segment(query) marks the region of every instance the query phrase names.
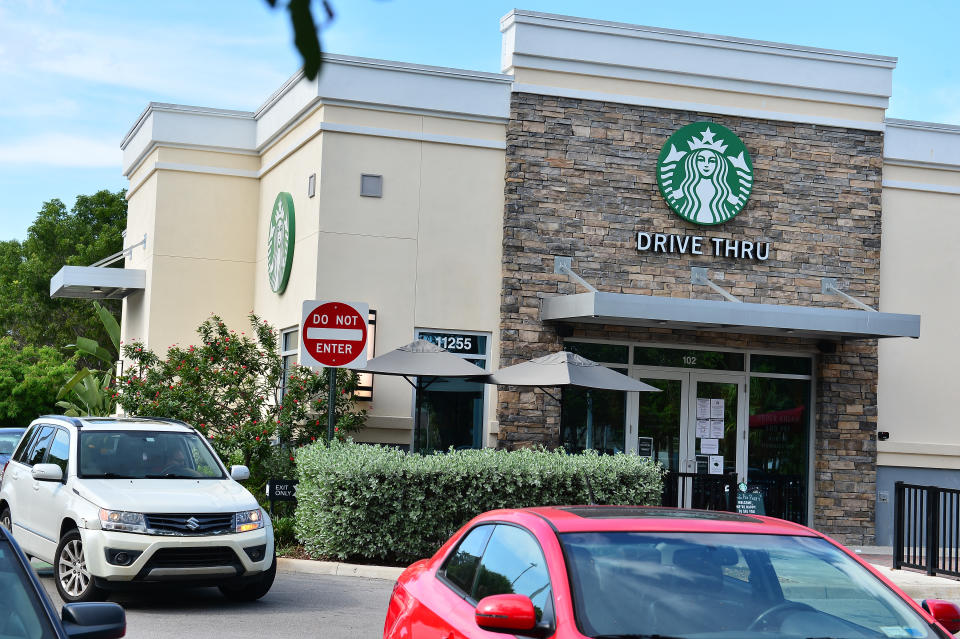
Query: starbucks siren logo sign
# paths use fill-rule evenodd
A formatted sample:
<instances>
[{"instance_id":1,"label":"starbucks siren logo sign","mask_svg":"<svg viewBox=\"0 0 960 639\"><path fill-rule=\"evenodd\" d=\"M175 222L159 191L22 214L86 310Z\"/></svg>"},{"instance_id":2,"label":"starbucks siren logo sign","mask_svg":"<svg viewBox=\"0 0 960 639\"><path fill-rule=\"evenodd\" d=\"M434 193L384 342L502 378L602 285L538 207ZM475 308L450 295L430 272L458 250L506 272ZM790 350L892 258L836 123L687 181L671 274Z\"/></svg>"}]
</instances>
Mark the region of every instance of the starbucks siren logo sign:
<instances>
[{"instance_id":1,"label":"starbucks siren logo sign","mask_svg":"<svg viewBox=\"0 0 960 639\"><path fill-rule=\"evenodd\" d=\"M279 294L283 293L287 285L292 265L294 251L295 225L294 207L292 197L288 192L280 192L276 197L273 207L268 234L267 261L267 270L269 282L272 290Z\"/></svg>"},{"instance_id":2,"label":"starbucks siren logo sign","mask_svg":"<svg viewBox=\"0 0 960 639\"><path fill-rule=\"evenodd\" d=\"M740 139L725 127L709 122L699 122L685 126L674 133L665 143L660 154L657 167L657 181L662 195L673 211L685 220L702 225L716 225L730 220L742 210L752 192L753 168L749 154Z\"/></svg>"}]
</instances>

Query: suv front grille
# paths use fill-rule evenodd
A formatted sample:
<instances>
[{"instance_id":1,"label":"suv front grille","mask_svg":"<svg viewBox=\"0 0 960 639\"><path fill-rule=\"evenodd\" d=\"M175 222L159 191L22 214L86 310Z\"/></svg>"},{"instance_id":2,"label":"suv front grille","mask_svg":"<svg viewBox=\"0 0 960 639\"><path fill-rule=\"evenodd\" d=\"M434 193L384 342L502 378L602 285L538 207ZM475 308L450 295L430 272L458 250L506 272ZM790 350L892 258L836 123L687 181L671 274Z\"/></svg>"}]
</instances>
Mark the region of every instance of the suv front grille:
<instances>
[{"instance_id":1,"label":"suv front grille","mask_svg":"<svg viewBox=\"0 0 960 639\"><path fill-rule=\"evenodd\" d=\"M156 551L149 561L151 568L188 568L195 567L228 566L236 565L240 563L236 554L230 547L202 547L198 548L162 548Z\"/></svg>"},{"instance_id":2,"label":"suv front grille","mask_svg":"<svg viewBox=\"0 0 960 639\"><path fill-rule=\"evenodd\" d=\"M230 533L235 531L235 515L231 513L216 513L212 514L144 514L147 528L153 533L176 535L210 535ZM194 524L188 523L191 519L196 520Z\"/></svg>"}]
</instances>

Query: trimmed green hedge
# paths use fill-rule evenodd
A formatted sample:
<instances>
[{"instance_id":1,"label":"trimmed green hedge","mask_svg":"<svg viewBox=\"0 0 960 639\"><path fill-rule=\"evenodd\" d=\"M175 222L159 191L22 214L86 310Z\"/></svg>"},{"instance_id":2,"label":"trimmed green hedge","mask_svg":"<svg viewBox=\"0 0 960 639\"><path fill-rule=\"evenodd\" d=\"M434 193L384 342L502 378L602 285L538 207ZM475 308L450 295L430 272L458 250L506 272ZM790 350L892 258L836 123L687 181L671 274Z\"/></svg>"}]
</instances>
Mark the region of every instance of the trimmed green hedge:
<instances>
[{"instance_id":1,"label":"trimmed green hedge","mask_svg":"<svg viewBox=\"0 0 960 639\"><path fill-rule=\"evenodd\" d=\"M592 452L575 455L543 450L466 450L425 456L412 455L387 447L335 442L330 446L320 442L300 449L295 456L299 481L297 492L296 535L311 556L342 560L406 564L433 554L446 539L472 517L489 509L589 503L587 476L598 504L654 505L660 502L663 470L646 458L624 455L602 456Z\"/></svg>"}]
</instances>

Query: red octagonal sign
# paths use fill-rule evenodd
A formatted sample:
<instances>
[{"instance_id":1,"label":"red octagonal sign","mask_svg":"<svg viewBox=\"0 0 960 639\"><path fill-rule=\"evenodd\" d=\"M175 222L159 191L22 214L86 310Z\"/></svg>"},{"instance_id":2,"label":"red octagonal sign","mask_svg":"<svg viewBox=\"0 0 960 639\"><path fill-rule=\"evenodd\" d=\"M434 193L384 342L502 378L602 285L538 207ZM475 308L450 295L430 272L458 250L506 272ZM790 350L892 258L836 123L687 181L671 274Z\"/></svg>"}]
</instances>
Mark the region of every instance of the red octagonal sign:
<instances>
[{"instance_id":1,"label":"red octagonal sign","mask_svg":"<svg viewBox=\"0 0 960 639\"><path fill-rule=\"evenodd\" d=\"M308 301L303 302L300 348L300 364L311 368L330 367L361 367L366 365L366 350L368 305L364 303L329 301Z\"/></svg>"}]
</instances>

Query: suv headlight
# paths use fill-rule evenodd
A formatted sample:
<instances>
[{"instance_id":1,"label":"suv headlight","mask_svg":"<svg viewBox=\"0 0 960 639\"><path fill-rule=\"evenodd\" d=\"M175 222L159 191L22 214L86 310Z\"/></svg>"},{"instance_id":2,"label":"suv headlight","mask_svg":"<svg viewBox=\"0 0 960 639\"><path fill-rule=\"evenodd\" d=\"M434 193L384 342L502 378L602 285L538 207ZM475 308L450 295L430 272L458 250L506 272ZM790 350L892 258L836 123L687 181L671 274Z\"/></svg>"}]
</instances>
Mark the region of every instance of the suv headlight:
<instances>
[{"instance_id":1,"label":"suv headlight","mask_svg":"<svg viewBox=\"0 0 960 639\"><path fill-rule=\"evenodd\" d=\"M235 529L237 533L246 532L259 529L263 527L263 514L260 508L252 510L235 513Z\"/></svg>"},{"instance_id":2,"label":"suv headlight","mask_svg":"<svg viewBox=\"0 0 960 639\"><path fill-rule=\"evenodd\" d=\"M147 531L145 520L143 514L123 511L114 511L100 508L99 515L102 529L127 532L144 533Z\"/></svg>"}]
</instances>

